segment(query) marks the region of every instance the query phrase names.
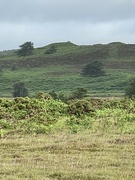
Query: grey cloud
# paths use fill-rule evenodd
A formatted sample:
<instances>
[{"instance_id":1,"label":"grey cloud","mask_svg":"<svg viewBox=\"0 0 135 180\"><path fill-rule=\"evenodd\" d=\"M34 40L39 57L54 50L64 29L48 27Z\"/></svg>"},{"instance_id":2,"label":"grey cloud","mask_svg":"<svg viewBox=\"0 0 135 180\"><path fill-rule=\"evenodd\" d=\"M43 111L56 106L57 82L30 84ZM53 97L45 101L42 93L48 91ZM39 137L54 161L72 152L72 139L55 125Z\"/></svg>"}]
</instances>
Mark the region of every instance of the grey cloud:
<instances>
[{"instance_id":1,"label":"grey cloud","mask_svg":"<svg viewBox=\"0 0 135 180\"><path fill-rule=\"evenodd\" d=\"M72 41L73 43L80 44L108 43L114 41L119 41L127 43L134 43L135 35L135 13L134 9L135 5L135 0L0 0L0 41L0 50L18 48L20 44L26 41L32 41L36 47L43 46L50 43L54 42L67 41Z\"/></svg>"},{"instance_id":2,"label":"grey cloud","mask_svg":"<svg viewBox=\"0 0 135 180\"><path fill-rule=\"evenodd\" d=\"M1 0L0 15L0 21L17 22L21 22L25 21L32 22L53 22L58 21L56 22L73 21L84 21L97 22L112 21L118 19L118 20L123 19L127 19L133 17L135 17L134 6L135 8L135 1L133 0L79 0L27 0Z\"/></svg>"}]
</instances>

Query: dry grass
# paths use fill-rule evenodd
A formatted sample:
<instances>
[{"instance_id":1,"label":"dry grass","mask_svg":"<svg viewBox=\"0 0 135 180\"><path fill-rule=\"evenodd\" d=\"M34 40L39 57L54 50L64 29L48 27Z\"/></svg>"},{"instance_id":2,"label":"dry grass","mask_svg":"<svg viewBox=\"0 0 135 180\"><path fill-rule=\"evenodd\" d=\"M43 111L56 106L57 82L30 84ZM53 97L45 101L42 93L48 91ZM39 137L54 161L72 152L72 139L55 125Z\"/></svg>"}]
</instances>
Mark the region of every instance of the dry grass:
<instances>
[{"instance_id":1,"label":"dry grass","mask_svg":"<svg viewBox=\"0 0 135 180\"><path fill-rule=\"evenodd\" d=\"M0 157L1 161L0 172L0 180L16 180L21 179L44 180L49 180L53 179L60 180L99 180L103 179L112 180L131 180L135 179L135 135L103 134L92 134L88 132L82 132L84 133L75 134L59 133L46 135L30 136L23 136L15 135L1 139L0 140Z\"/></svg>"}]
</instances>

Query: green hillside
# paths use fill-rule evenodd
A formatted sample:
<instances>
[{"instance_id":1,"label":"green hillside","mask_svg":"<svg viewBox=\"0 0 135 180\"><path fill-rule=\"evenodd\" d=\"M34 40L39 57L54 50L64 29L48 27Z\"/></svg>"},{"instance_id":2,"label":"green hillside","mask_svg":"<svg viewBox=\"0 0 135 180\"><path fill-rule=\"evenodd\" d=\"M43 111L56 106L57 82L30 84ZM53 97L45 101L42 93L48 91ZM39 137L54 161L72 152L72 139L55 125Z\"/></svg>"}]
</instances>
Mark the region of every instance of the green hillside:
<instances>
[{"instance_id":1,"label":"green hillside","mask_svg":"<svg viewBox=\"0 0 135 180\"><path fill-rule=\"evenodd\" d=\"M135 44L125 44L120 42L116 42L108 44L85 45L81 46L74 44L70 42L63 42L61 43L55 43L42 47L34 49L34 54L30 56L22 57L17 57L16 50L12 50L4 51L0 52L0 96L12 96L12 85L16 82L20 81L24 81L29 90L31 95L33 95L40 91L49 92L53 90L57 92L69 93L78 87L83 87L87 89L89 94L96 96L118 96L124 94L126 85L129 79L135 75L134 69L135 69ZM104 65L104 69L106 72L106 76L96 77L85 77L81 76L81 72L84 66L94 60L101 60ZM54 48L56 50L52 53L47 53Z\"/></svg>"}]
</instances>

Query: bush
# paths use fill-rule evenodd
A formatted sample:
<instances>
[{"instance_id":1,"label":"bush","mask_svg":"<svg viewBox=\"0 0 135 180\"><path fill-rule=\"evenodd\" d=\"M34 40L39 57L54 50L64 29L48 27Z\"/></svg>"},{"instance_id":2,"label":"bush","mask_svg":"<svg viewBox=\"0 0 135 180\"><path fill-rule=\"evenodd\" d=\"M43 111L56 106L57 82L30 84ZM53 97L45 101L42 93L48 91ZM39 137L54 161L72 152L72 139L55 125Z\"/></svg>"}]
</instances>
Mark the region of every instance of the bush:
<instances>
[{"instance_id":1,"label":"bush","mask_svg":"<svg viewBox=\"0 0 135 180\"><path fill-rule=\"evenodd\" d=\"M90 102L86 100L73 100L75 101L70 101L68 106L67 111L70 115L74 115L79 116L87 114L94 112L94 108L92 107Z\"/></svg>"},{"instance_id":2,"label":"bush","mask_svg":"<svg viewBox=\"0 0 135 180\"><path fill-rule=\"evenodd\" d=\"M135 77L131 78L133 79L130 79L128 83L125 91L125 95L129 97L129 98L133 98L131 97L135 96Z\"/></svg>"},{"instance_id":3,"label":"bush","mask_svg":"<svg viewBox=\"0 0 135 180\"><path fill-rule=\"evenodd\" d=\"M25 97L29 95L29 91L28 90L25 86L24 82L18 82L14 84L13 85L13 94L12 92L13 96L14 97Z\"/></svg>"},{"instance_id":4,"label":"bush","mask_svg":"<svg viewBox=\"0 0 135 180\"><path fill-rule=\"evenodd\" d=\"M45 54L52 54L56 52L57 51L54 45L53 45L47 50L46 50Z\"/></svg>"},{"instance_id":5,"label":"bush","mask_svg":"<svg viewBox=\"0 0 135 180\"><path fill-rule=\"evenodd\" d=\"M78 88L72 93L72 95L68 98L71 99L81 99L87 96L87 89L86 89L82 87Z\"/></svg>"},{"instance_id":6,"label":"bush","mask_svg":"<svg viewBox=\"0 0 135 180\"><path fill-rule=\"evenodd\" d=\"M103 65L101 61L95 60L97 61L93 61L85 66L82 71L82 75L85 76L90 76L95 77L105 75L105 71L103 69Z\"/></svg>"}]
</instances>

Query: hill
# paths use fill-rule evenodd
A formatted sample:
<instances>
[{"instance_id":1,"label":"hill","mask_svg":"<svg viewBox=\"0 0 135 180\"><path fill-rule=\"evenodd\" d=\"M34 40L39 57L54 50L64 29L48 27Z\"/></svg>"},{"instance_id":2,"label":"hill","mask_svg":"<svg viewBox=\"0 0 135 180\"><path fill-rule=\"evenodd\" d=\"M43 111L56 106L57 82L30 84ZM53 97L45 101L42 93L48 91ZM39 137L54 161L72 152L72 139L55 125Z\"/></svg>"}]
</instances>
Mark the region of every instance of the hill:
<instances>
[{"instance_id":1,"label":"hill","mask_svg":"<svg viewBox=\"0 0 135 180\"><path fill-rule=\"evenodd\" d=\"M94 95L119 95L123 95L124 93L127 81L134 75L135 63L135 44L126 44L119 42L115 42L107 44L83 45L77 45L70 42L63 42L59 43L53 43L49 45L43 47L35 48L33 55L25 57L18 57L15 50L4 51L0 52L0 96L11 96L12 88L13 83L20 81L20 80L26 83L31 95L32 95L40 91L48 92L54 90L57 92L62 92L67 93L73 90L77 87L83 87L87 89L89 94ZM83 67L93 60L100 60L103 62L105 71L106 71L106 76L96 77L98 78L84 77L81 76L81 72Z\"/></svg>"}]
</instances>

